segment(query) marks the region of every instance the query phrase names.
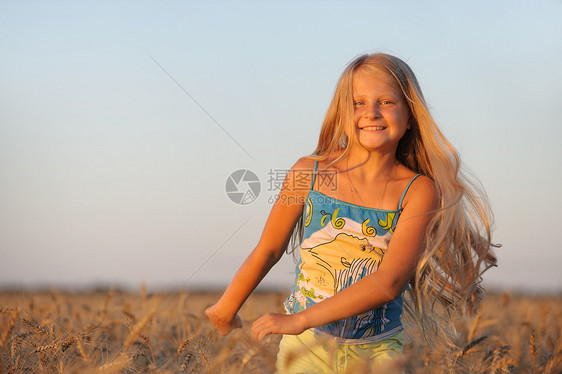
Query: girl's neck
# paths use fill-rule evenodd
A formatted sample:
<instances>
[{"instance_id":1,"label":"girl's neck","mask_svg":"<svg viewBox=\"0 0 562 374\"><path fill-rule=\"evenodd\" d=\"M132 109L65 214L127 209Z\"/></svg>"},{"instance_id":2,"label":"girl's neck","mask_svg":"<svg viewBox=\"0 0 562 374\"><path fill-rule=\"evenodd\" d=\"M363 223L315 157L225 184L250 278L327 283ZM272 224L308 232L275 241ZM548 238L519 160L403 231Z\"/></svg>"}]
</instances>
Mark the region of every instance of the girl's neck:
<instances>
[{"instance_id":1,"label":"girl's neck","mask_svg":"<svg viewBox=\"0 0 562 374\"><path fill-rule=\"evenodd\" d=\"M393 154L373 152L354 152L352 149L344 161L344 167L347 172L363 180L388 180L393 178L396 172L398 162Z\"/></svg>"}]
</instances>

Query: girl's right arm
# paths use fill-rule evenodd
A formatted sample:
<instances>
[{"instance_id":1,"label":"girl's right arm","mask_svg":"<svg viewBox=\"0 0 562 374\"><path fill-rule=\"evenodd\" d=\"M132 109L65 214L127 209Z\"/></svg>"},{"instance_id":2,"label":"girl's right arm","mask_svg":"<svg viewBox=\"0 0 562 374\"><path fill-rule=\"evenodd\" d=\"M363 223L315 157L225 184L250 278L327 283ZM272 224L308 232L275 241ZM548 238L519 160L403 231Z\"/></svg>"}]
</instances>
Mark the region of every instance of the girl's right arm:
<instances>
[{"instance_id":1,"label":"girl's right arm","mask_svg":"<svg viewBox=\"0 0 562 374\"><path fill-rule=\"evenodd\" d=\"M245 301L269 271L278 261L286 249L297 221L301 215L309 187L299 182L304 172L308 177L312 176L312 169L313 161L303 158L298 161L287 174L283 186L267 220L261 237L258 244L242 265L218 302L206 310L206 314L216 328L224 335L228 334L231 330L242 326L242 322L236 314ZM304 179L310 181L310 177Z\"/></svg>"}]
</instances>

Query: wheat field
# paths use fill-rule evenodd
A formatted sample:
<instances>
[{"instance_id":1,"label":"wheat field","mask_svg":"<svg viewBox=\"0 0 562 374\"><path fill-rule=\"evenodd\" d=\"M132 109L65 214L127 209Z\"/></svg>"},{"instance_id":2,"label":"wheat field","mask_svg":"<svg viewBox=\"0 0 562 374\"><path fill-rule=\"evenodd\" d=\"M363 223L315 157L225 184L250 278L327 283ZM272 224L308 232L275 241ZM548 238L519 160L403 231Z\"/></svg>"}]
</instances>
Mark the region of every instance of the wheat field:
<instances>
[{"instance_id":1,"label":"wheat field","mask_svg":"<svg viewBox=\"0 0 562 374\"><path fill-rule=\"evenodd\" d=\"M279 337L273 336L258 344L251 342L249 331L251 320L268 311L280 311L285 294L274 292L253 294L240 312L245 324L244 328L224 337L217 333L203 314L205 308L218 299L219 294L210 292L183 292L150 294L142 287L139 293L130 293L114 290L80 293L61 292L53 290L44 292L5 291L0 294L0 373L269 373L273 373ZM476 316L457 321L457 348L438 352L406 337L405 355L385 371L415 373L562 373L562 296L530 296L491 293ZM352 372L372 372L365 366Z\"/></svg>"}]
</instances>

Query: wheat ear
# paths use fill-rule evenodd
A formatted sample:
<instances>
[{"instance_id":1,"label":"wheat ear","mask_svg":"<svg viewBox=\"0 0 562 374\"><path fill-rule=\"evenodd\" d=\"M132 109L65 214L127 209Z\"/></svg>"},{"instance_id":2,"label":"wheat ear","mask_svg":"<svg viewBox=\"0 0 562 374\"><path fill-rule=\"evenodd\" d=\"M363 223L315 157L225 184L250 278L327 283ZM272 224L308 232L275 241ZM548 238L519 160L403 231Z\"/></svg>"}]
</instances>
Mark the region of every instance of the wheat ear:
<instances>
[{"instance_id":1,"label":"wheat ear","mask_svg":"<svg viewBox=\"0 0 562 374\"><path fill-rule=\"evenodd\" d=\"M134 341L139 335L143 328L151 321L155 314L157 309L156 307L153 307L131 330L126 338L123 346L123 350L127 349Z\"/></svg>"}]
</instances>

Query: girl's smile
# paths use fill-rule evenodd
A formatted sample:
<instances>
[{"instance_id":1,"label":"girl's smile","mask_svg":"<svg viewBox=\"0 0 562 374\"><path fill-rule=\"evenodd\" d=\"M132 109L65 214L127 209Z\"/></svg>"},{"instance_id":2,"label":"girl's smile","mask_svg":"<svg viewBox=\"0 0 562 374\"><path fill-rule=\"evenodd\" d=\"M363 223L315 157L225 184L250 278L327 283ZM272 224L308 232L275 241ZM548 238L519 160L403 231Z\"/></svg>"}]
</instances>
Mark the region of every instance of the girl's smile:
<instances>
[{"instance_id":1,"label":"girl's smile","mask_svg":"<svg viewBox=\"0 0 562 374\"><path fill-rule=\"evenodd\" d=\"M387 128L383 126L369 126L361 128L361 130L373 131L374 130L383 130Z\"/></svg>"}]
</instances>

